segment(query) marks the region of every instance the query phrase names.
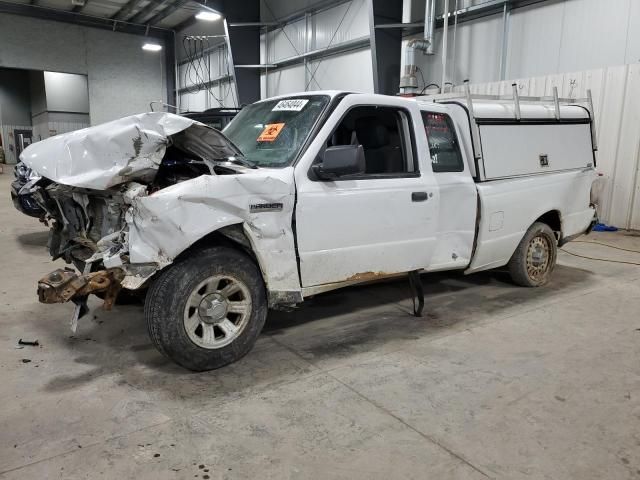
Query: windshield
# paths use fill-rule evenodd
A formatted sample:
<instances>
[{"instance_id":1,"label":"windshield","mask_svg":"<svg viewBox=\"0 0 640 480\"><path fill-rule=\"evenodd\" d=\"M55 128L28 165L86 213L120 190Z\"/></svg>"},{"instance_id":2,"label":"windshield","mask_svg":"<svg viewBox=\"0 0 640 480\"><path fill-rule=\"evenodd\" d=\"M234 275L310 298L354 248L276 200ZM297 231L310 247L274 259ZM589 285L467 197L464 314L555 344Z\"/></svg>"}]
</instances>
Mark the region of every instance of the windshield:
<instances>
[{"instance_id":1,"label":"windshield","mask_svg":"<svg viewBox=\"0 0 640 480\"><path fill-rule=\"evenodd\" d=\"M312 96L273 100L255 103L244 108L222 132L240 149L246 159L260 167L283 167L289 165L294 160L317 119L329 101L329 97L324 95Z\"/></svg>"}]
</instances>

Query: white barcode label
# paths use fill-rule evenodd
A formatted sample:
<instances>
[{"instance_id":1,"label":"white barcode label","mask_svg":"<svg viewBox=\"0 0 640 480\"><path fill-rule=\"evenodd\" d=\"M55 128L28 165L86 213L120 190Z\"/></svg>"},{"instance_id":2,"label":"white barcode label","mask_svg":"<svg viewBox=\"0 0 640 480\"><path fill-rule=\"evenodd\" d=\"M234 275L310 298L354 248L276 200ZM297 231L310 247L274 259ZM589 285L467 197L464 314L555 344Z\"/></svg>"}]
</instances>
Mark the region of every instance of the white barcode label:
<instances>
[{"instance_id":1,"label":"white barcode label","mask_svg":"<svg viewBox=\"0 0 640 480\"><path fill-rule=\"evenodd\" d=\"M271 111L301 111L308 102L308 99L291 99L287 100L282 100L277 103Z\"/></svg>"}]
</instances>

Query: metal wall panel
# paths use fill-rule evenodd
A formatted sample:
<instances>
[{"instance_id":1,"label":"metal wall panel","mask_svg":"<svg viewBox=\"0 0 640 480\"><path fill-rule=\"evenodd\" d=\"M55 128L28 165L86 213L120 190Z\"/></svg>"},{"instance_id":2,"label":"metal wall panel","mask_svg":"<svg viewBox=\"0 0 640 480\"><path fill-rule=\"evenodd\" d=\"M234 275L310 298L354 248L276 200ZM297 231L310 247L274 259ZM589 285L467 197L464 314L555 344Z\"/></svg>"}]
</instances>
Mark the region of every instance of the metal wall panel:
<instances>
[{"instance_id":1,"label":"metal wall panel","mask_svg":"<svg viewBox=\"0 0 640 480\"><path fill-rule=\"evenodd\" d=\"M626 52L624 63L633 63L640 62L640 2L636 0L631 0L630 9L629 7L627 22L627 39L625 48Z\"/></svg>"},{"instance_id":2,"label":"metal wall panel","mask_svg":"<svg viewBox=\"0 0 640 480\"><path fill-rule=\"evenodd\" d=\"M501 17L494 16L468 22L458 25L455 37L453 26L449 31L447 45L447 80L457 84L468 78L472 79L475 83L492 81L499 78L499 68L502 25ZM416 62L423 74L426 82L440 84L442 75L442 29L437 29L434 36L436 55L427 55L417 52ZM404 61L404 52L407 42L404 41L401 55ZM418 82L422 87L422 77L418 73ZM410 38L421 38L417 36Z\"/></svg>"},{"instance_id":3,"label":"metal wall panel","mask_svg":"<svg viewBox=\"0 0 640 480\"><path fill-rule=\"evenodd\" d=\"M190 93L181 93L179 98L180 102L180 111L187 111L198 112L207 109L207 96L205 90L201 90L196 92Z\"/></svg>"},{"instance_id":4,"label":"metal wall panel","mask_svg":"<svg viewBox=\"0 0 640 480\"><path fill-rule=\"evenodd\" d=\"M586 70L640 62L640 0L567 0L560 2L548 1L513 10L510 16L506 71L506 78L525 78L542 75ZM456 69L455 84L466 78L476 83L496 81L500 78L499 67L502 44L502 13L458 25L455 58L453 53L454 31L452 16L449 25L448 58L448 80L453 74L453 63ZM431 57L418 55L418 64L423 70L427 83L433 82L440 83L441 73L442 29L438 28L436 32L436 54ZM437 12L442 12L442 2L437 5ZM468 6L469 2L461 1L461 5ZM413 20L422 21L422 17Z\"/></svg>"},{"instance_id":5,"label":"metal wall panel","mask_svg":"<svg viewBox=\"0 0 640 480\"><path fill-rule=\"evenodd\" d=\"M526 77L559 71L559 54L562 38L564 2L551 2L547 5L541 6L536 5L516 10L511 13L510 20L510 31L508 42L507 78ZM497 48L491 51L495 56L499 56L501 51ZM469 78L474 79L473 71Z\"/></svg>"},{"instance_id":6,"label":"metal wall panel","mask_svg":"<svg viewBox=\"0 0 640 480\"><path fill-rule=\"evenodd\" d=\"M315 72L314 78L309 86L308 90L333 89L367 93L373 93L373 78L371 58L371 50L367 48L325 58L318 66L318 62L310 62L309 67L311 72Z\"/></svg>"},{"instance_id":7,"label":"metal wall panel","mask_svg":"<svg viewBox=\"0 0 640 480\"><path fill-rule=\"evenodd\" d=\"M369 35L369 22L367 6L367 0L353 0L307 16L283 27L286 34L278 29L262 35L261 46L262 62L275 63L311 51L315 51ZM263 73L261 79L262 98L289 93L330 88L355 90L369 92L373 92L371 53L369 48L363 48L359 50L325 57L319 61L315 60L285 68L281 68Z\"/></svg>"},{"instance_id":8,"label":"metal wall panel","mask_svg":"<svg viewBox=\"0 0 640 480\"><path fill-rule=\"evenodd\" d=\"M221 44L192 63L183 63L178 66L179 84L181 90L210 80L214 81L226 75L230 75L231 70L229 65L226 45ZM182 91L179 98L179 107L181 111L200 111L208 108L229 107L235 107L237 103L235 96L235 83L227 81L213 83L207 93L196 91Z\"/></svg>"},{"instance_id":9,"label":"metal wall panel","mask_svg":"<svg viewBox=\"0 0 640 480\"><path fill-rule=\"evenodd\" d=\"M353 0L351 1L323 11L311 16L312 26L312 50L327 47L330 42L334 45L365 36L370 35L369 24L369 16L366 0ZM338 26L342 23L338 30Z\"/></svg>"},{"instance_id":10,"label":"metal wall panel","mask_svg":"<svg viewBox=\"0 0 640 480\"><path fill-rule=\"evenodd\" d=\"M583 70L597 66L620 65L625 63L625 50L627 38L627 23L631 0L581 0L563 2L563 17L558 64L556 71L576 71ZM637 0L632 1L637 4Z\"/></svg>"},{"instance_id":11,"label":"metal wall panel","mask_svg":"<svg viewBox=\"0 0 640 480\"><path fill-rule=\"evenodd\" d=\"M296 65L291 67L280 69L268 74L268 91L263 93L264 98L290 93L304 91L305 81L305 69L304 65Z\"/></svg>"},{"instance_id":12,"label":"metal wall panel","mask_svg":"<svg viewBox=\"0 0 640 480\"><path fill-rule=\"evenodd\" d=\"M306 21L302 19L288 24L283 27L268 33L268 42L269 48L268 63L276 63L281 60L293 57L305 52L305 29Z\"/></svg>"}]
</instances>

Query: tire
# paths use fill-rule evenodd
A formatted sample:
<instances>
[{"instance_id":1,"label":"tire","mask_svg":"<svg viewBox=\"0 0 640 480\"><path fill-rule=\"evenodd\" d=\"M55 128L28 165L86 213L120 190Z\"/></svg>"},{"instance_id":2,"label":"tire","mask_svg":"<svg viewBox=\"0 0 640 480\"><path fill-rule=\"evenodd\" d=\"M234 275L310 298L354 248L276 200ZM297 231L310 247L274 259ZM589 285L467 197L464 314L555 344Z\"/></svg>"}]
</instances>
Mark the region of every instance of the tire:
<instances>
[{"instance_id":1,"label":"tire","mask_svg":"<svg viewBox=\"0 0 640 480\"><path fill-rule=\"evenodd\" d=\"M508 268L513 282L520 286L531 287L539 287L548 283L556 263L557 255L557 242L554 233L548 225L537 221L529 228L513 254L508 264Z\"/></svg>"},{"instance_id":2,"label":"tire","mask_svg":"<svg viewBox=\"0 0 640 480\"><path fill-rule=\"evenodd\" d=\"M190 370L203 371L219 368L239 360L252 349L264 325L267 314L266 291L259 268L246 254L229 247L215 247L193 252L190 257L169 267L151 285L146 297L144 312L149 334L157 349L176 363Z\"/></svg>"}]
</instances>

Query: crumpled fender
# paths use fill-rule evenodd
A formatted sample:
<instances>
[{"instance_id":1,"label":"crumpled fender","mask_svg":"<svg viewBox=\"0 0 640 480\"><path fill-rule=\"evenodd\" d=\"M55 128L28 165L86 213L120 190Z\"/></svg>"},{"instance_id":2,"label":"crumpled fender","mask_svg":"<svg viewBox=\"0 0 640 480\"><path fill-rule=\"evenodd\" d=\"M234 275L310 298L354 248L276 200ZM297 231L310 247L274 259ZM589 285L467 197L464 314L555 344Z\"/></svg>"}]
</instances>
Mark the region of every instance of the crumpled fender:
<instances>
[{"instance_id":1,"label":"crumpled fender","mask_svg":"<svg viewBox=\"0 0 640 480\"><path fill-rule=\"evenodd\" d=\"M300 290L295 253L294 237L291 227L295 195L293 168L269 169L263 168L236 175L205 175L165 188L147 196L138 196L131 199L131 206L125 218L129 227L128 240L130 260L132 264L156 263L163 267L173 262L176 257L204 236L229 225L242 224L244 231L251 243L270 290Z\"/></svg>"}]
</instances>

